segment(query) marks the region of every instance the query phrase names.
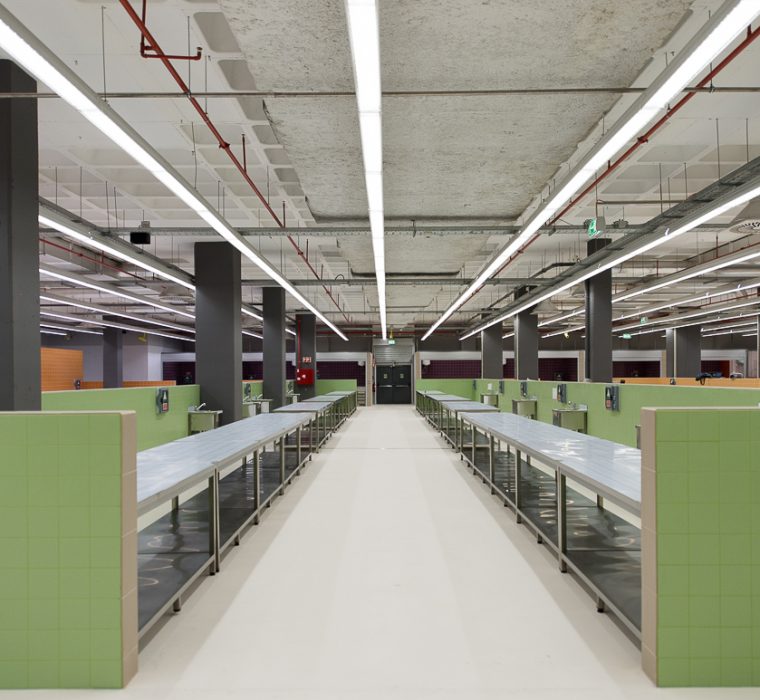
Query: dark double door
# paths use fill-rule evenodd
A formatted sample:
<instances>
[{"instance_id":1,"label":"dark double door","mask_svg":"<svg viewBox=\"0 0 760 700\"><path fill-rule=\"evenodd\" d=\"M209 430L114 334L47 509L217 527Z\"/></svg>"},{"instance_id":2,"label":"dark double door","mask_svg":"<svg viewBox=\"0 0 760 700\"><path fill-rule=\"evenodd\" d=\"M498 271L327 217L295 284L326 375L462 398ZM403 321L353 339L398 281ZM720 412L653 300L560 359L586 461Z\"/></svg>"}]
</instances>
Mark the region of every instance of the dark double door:
<instances>
[{"instance_id":1,"label":"dark double door","mask_svg":"<svg viewBox=\"0 0 760 700\"><path fill-rule=\"evenodd\" d=\"M411 365L378 365L376 369L377 397L377 404L411 404Z\"/></svg>"}]
</instances>

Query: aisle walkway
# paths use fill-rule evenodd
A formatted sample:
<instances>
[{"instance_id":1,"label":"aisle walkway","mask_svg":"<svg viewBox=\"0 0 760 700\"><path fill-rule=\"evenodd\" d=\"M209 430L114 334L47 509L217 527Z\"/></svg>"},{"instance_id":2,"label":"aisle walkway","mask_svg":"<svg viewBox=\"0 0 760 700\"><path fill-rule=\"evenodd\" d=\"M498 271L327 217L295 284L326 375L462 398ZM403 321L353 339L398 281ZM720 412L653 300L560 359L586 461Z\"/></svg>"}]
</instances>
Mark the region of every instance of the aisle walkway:
<instances>
[{"instance_id":1,"label":"aisle walkway","mask_svg":"<svg viewBox=\"0 0 760 700\"><path fill-rule=\"evenodd\" d=\"M603 700L661 697L639 669L639 653L606 615L596 614L591 598L558 571L546 548L537 546L525 528L517 527L511 514L495 502L411 407L362 408L330 442L289 492L266 515L260 527L223 561L221 575L207 580L141 653L139 674L124 693L75 693L76 697L123 697L156 700L277 699L318 700L522 698ZM756 697L756 691L684 691L664 692L667 697Z\"/></svg>"}]
</instances>

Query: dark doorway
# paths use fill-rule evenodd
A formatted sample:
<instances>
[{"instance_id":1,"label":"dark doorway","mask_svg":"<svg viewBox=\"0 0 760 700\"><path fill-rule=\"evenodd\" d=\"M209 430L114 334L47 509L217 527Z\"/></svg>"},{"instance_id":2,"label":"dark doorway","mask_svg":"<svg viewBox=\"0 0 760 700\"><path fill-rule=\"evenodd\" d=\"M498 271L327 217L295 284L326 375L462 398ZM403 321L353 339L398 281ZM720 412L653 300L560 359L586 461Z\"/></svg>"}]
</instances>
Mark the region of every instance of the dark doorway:
<instances>
[{"instance_id":1,"label":"dark doorway","mask_svg":"<svg viewBox=\"0 0 760 700\"><path fill-rule=\"evenodd\" d=\"M411 365L404 365L378 365L376 369L377 394L376 398L378 404L411 404Z\"/></svg>"}]
</instances>

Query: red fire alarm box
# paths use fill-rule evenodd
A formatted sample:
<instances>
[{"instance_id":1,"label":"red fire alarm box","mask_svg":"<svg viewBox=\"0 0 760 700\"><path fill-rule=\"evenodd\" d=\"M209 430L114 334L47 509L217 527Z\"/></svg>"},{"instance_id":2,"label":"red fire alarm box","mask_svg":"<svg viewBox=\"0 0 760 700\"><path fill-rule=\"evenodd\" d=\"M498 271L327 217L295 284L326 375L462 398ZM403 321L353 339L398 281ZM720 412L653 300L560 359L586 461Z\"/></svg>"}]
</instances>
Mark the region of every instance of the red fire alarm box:
<instances>
[{"instance_id":1,"label":"red fire alarm box","mask_svg":"<svg viewBox=\"0 0 760 700\"><path fill-rule=\"evenodd\" d=\"M297 385L306 386L310 386L314 384L314 370L311 368L298 368L296 371L296 375L295 380Z\"/></svg>"}]
</instances>

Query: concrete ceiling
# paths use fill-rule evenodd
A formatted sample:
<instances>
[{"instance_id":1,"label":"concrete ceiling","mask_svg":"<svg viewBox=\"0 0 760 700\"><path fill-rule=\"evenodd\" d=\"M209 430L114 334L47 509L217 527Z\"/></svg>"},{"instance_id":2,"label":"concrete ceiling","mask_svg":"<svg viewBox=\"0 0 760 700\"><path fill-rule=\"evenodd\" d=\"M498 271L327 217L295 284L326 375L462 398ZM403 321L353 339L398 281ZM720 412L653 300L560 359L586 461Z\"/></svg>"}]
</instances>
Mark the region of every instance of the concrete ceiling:
<instances>
[{"instance_id":1,"label":"concrete ceiling","mask_svg":"<svg viewBox=\"0 0 760 700\"><path fill-rule=\"evenodd\" d=\"M383 98L384 175L387 225L406 229L386 236L388 278L418 276L417 281L388 286L389 319L394 326L426 328L465 287L449 282L474 278L529 209L635 98L615 92L493 95L451 94L459 91L521 89L613 88L648 85L721 0L598 0L534 1L380 0L383 90L416 92ZM249 173L279 214L283 206L295 239L339 302L335 306L285 237L267 228L249 240L331 318L363 327L378 323L371 248L366 229L366 197L343 0L150 0L149 25L167 50L185 51L189 24L191 46L202 45L206 62L178 65L196 90L344 92L349 94L317 97L227 96L208 99L209 114L240 157L245 134ZM193 273L194 242L218 239L173 195L60 100L40 100L40 194L101 228L123 233L148 218L154 226L172 228L172 235L156 235L148 251ZM562 222L576 226L597 213L638 225L760 155L760 100L757 92L700 94L595 191L576 204ZM116 0L1 0L6 6L95 90L102 90L101 7L105 7L107 92L153 93L177 90L158 62L139 58L137 31ZM184 99L110 98L112 105L237 227L249 231L272 226L272 219ZM502 283L491 285L451 319L460 326L509 300L516 282L537 274L547 280L585 254L586 235L581 229L540 237L504 271ZM673 272L712 248L753 244L755 235L728 227L742 213L733 210L709 227L615 270L616 289L626 288L639 278ZM97 271L146 295L171 299L175 291L139 272L83 266L82 258L48 247L42 261L88 275ZM716 86L755 86L760 45L757 41L714 81ZM720 283L720 279L692 281L641 299L641 306ZM556 309L573 308L579 301L578 288L555 299ZM100 294L54 285L56 291L103 302ZM247 285L243 297L252 304L261 300L261 287ZM244 262L243 279L261 280L260 270ZM747 278L760 272L750 265L725 272Z\"/></svg>"},{"instance_id":2,"label":"concrete ceiling","mask_svg":"<svg viewBox=\"0 0 760 700\"><path fill-rule=\"evenodd\" d=\"M452 91L537 87L628 86L682 18L690 2L625 1L523 2L516 0L470 3L453 0L387 1L379 3L383 90ZM615 94L593 96L425 97L386 97L383 102L383 126L386 217L421 220L462 219L514 220L614 102ZM350 90L354 84L342 0L314 3L307 0L268 0L252 3L239 0L219 1L259 89L278 91ZM355 102L350 96L320 99L267 101L267 111L279 140L287 151L317 221L365 217L366 205Z\"/></svg>"}]
</instances>

